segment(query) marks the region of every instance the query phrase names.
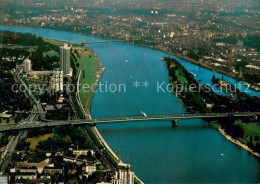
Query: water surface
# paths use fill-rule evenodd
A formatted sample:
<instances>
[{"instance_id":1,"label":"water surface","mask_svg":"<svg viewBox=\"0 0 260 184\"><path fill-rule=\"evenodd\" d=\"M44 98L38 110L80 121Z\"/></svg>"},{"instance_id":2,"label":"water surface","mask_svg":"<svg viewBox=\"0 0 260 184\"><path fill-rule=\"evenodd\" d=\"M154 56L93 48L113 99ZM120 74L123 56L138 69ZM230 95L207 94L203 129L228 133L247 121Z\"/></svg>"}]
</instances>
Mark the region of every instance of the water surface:
<instances>
[{"instance_id":1,"label":"water surface","mask_svg":"<svg viewBox=\"0 0 260 184\"><path fill-rule=\"evenodd\" d=\"M167 121L153 122L136 122L120 124L100 125L98 127L101 133L114 151L120 148L123 161L125 161L129 154L132 168L141 179L148 183L256 183L260 182L260 165L259 160L243 149L225 139L222 135L212 128L202 120L198 119L196 120L187 120L179 121L179 125L176 129L171 127L171 123ZM172 114L187 113L179 99L169 92L157 91L157 82L168 84L168 78L167 69L160 59L161 58L169 55L159 51L122 43L88 44L97 54L106 69L101 80L102 84L126 84L126 92L104 93L99 92L95 93L92 106L92 113L93 117L107 117L135 115L141 115L141 110L147 114ZM0 26L0 30L7 30L21 32L27 32L50 38L64 40L70 42L81 42L82 36L78 34L54 30L20 27L12 27ZM186 68L187 70L196 74L196 79L200 79L202 83L209 83L214 73L212 71L205 69L183 60L178 59ZM224 78L233 84L239 84L234 79L224 76ZM100 40L100 38L91 37L87 37L87 41ZM249 90L249 94L260 96L259 92ZM135 81L140 82L140 87L132 87ZM150 82L148 87L141 86L144 81ZM215 72L215 76L223 76Z\"/></svg>"}]
</instances>

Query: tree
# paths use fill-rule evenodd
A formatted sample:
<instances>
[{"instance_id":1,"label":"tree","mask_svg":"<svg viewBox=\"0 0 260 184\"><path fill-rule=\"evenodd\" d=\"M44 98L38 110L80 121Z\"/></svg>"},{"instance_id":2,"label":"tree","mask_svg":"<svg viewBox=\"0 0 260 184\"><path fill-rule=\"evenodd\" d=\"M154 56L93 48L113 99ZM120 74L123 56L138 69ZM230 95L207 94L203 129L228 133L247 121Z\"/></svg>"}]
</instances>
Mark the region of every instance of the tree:
<instances>
[{"instance_id":1,"label":"tree","mask_svg":"<svg viewBox=\"0 0 260 184\"><path fill-rule=\"evenodd\" d=\"M85 71L83 69L83 78L85 78Z\"/></svg>"},{"instance_id":2,"label":"tree","mask_svg":"<svg viewBox=\"0 0 260 184\"><path fill-rule=\"evenodd\" d=\"M62 139L65 146L69 147L72 143L71 137L67 135Z\"/></svg>"},{"instance_id":3,"label":"tree","mask_svg":"<svg viewBox=\"0 0 260 184\"><path fill-rule=\"evenodd\" d=\"M236 139L241 138L244 136L244 130L238 125L232 125L234 126L228 127L226 128L226 132L232 136L232 137Z\"/></svg>"},{"instance_id":4,"label":"tree","mask_svg":"<svg viewBox=\"0 0 260 184\"><path fill-rule=\"evenodd\" d=\"M232 117L223 117L225 118L221 118L219 122L222 128L227 129L225 128L230 127L234 125L235 121L236 120Z\"/></svg>"},{"instance_id":5,"label":"tree","mask_svg":"<svg viewBox=\"0 0 260 184\"><path fill-rule=\"evenodd\" d=\"M213 84L215 80L215 74L214 74L211 81L212 81Z\"/></svg>"},{"instance_id":6,"label":"tree","mask_svg":"<svg viewBox=\"0 0 260 184\"><path fill-rule=\"evenodd\" d=\"M8 137L4 135L3 135L0 140L0 147L1 147L5 146L8 142Z\"/></svg>"},{"instance_id":7,"label":"tree","mask_svg":"<svg viewBox=\"0 0 260 184\"><path fill-rule=\"evenodd\" d=\"M248 62L246 61L240 61L242 62L237 62L235 65L235 67L238 72L243 71L243 69L244 69L247 64L248 66Z\"/></svg>"},{"instance_id":8,"label":"tree","mask_svg":"<svg viewBox=\"0 0 260 184\"><path fill-rule=\"evenodd\" d=\"M255 152L260 153L260 144L258 144L254 146L253 149Z\"/></svg>"}]
</instances>

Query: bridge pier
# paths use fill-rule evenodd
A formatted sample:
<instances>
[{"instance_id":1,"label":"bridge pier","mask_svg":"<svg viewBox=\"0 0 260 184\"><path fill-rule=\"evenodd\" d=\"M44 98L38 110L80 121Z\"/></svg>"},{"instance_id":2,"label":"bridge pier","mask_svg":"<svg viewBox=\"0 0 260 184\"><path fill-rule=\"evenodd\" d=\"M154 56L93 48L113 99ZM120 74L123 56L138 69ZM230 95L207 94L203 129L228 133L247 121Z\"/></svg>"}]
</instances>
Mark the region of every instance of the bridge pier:
<instances>
[{"instance_id":1,"label":"bridge pier","mask_svg":"<svg viewBox=\"0 0 260 184\"><path fill-rule=\"evenodd\" d=\"M178 121L176 120L172 120L172 127L174 127L178 126Z\"/></svg>"}]
</instances>

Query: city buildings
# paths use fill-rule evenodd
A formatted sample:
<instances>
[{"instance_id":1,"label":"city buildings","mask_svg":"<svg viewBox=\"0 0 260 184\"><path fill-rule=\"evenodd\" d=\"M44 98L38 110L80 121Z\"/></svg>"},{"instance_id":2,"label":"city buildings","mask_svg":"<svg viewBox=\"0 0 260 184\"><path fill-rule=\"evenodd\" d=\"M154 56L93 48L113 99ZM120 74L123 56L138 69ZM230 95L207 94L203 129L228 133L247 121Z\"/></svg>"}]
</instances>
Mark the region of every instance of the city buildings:
<instances>
[{"instance_id":1,"label":"city buildings","mask_svg":"<svg viewBox=\"0 0 260 184\"><path fill-rule=\"evenodd\" d=\"M60 49L60 71L62 71L64 75L69 75L70 73L70 46L69 48L68 44L64 44L64 46L61 46Z\"/></svg>"}]
</instances>

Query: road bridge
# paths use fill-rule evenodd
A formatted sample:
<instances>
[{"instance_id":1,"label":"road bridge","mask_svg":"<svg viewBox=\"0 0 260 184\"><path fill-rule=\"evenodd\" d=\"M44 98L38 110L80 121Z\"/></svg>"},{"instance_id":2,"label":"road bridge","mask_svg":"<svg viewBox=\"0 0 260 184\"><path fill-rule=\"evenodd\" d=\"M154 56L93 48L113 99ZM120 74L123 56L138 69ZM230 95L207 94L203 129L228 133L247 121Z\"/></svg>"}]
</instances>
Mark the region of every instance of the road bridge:
<instances>
[{"instance_id":1,"label":"road bridge","mask_svg":"<svg viewBox=\"0 0 260 184\"><path fill-rule=\"evenodd\" d=\"M144 121L162 121L177 120L192 119L211 118L215 118L232 117L236 118L247 117L255 117L260 115L260 112L239 112L235 113L215 113L193 114L185 114L163 115L155 115L143 116L121 117L107 118L85 119L60 121L49 121L44 123L42 122L33 122L15 125L6 125L0 126L0 132L2 132L12 130L23 130L36 128L45 127L51 127L69 125L94 125L98 124L115 123L131 122Z\"/></svg>"},{"instance_id":2,"label":"road bridge","mask_svg":"<svg viewBox=\"0 0 260 184\"><path fill-rule=\"evenodd\" d=\"M90 44L99 43L103 43L116 42L125 42L125 40L102 40L98 41L95 41L81 42L81 45Z\"/></svg>"}]
</instances>

